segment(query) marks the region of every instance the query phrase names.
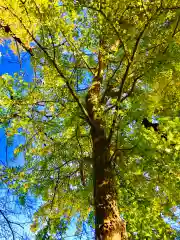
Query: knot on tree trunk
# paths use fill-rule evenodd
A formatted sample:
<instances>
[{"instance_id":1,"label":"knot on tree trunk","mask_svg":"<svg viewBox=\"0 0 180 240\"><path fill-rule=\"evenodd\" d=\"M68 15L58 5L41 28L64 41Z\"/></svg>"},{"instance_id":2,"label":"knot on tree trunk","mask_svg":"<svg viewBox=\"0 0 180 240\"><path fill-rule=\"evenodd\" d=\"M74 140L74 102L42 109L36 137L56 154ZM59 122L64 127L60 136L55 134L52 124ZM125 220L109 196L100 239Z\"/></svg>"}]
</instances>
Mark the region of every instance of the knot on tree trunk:
<instances>
[{"instance_id":1,"label":"knot on tree trunk","mask_svg":"<svg viewBox=\"0 0 180 240\"><path fill-rule=\"evenodd\" d=\"M107 222L106 222L99 227L99 232L97 240L127 240L126 225L124 221L119 218L120 219L112 219Z\"/></svg>"}]
</instances>

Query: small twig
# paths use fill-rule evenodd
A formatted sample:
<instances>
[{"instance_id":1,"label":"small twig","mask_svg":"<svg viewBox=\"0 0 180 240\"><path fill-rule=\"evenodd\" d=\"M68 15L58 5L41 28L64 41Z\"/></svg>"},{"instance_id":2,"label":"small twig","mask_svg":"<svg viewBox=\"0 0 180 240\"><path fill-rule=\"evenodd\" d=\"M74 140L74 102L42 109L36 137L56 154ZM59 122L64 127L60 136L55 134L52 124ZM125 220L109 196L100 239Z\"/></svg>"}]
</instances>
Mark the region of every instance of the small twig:
<instances>
[{"instance_id":1,"label":"small twig","mask_svg":"<svg viewBox=\"0 0 180 240\"><path fill-rule=\"evenodd\" d=\"M56 195L56 191L57 191L60 179L60 168L58 171L58 176L56 180L56 184L55 184L53 197L51 201L51 212L53 207L55 197Z\"/></svg>"},{"instance_id":2,"label":"small twig","mask_svg":"<svg viewBox=\"0 0 180 240\"><path fill-rule=\"evenodd\" d=\"M18 57L20 68L21 70L22 68L22 62L21 58L18 44L16 40L15 41L16 47L17 49Z\"/></svg>"},{"instance_id":3,"label":"small twig","mask_svg":"<svg viewBox=\"0 0 180 240\"><path fill-rule=\"evenodd\" d=\"M130 148L118 148L115 150L110 158L109 162L110 160L110 162L113 161L113 160L115 156L118 151L130 151L134 149L137 145L134 146Z\"/></svg>"},{"instance_id":4,"label":"small twig","mask_svg":"<svg viewBox=\"0 0 180 240\"><path fill-rule=\"evenodd\" d=\"M49 31L52 45L53 49L53 61L55 61L56 57L56 52L55 45L54 41L53 36L48 26L48 31Z\"/></svg>"},{"instance_id":5,"label":"small twig","mask_svg":"<svg viewBox=\"0 0 180 240\"><path fill-rule=\"evenodd\" d=\"M121 102L122 102L130 96L131 96L134 90L136 83L137 82L139 78L143 76L143 74L139 76L134 79L133 83L131 88L126 95L127 96L122 97L120 101Z\"/></svg>"}]
</instances>

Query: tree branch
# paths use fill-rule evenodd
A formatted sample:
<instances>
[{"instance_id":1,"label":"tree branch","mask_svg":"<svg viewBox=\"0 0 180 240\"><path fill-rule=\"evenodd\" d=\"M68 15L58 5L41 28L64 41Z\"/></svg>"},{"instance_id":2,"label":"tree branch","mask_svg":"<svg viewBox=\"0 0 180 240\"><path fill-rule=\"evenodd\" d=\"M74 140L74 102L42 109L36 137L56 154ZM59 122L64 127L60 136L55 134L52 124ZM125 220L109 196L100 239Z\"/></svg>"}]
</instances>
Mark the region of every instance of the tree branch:
<instances>
[{"instance_id":1,"label":"tree branch","mask_svg":"<svg viewBox=\"0 0 180 240\"><path fill-rule=\"evenodd\" d=\"M57 191L60 179L60 169L58 169L58 176L56 180L56 183L54 189L53 197L51 201L51 212L53 207L55 197L56 195L56 191Z\"/></svg>"},{"instance_id":2,"label":"tree branch","mask_svg":"<svg viewBox=\"0 0 180 240\"><path fill-rule=\"evenodd\" d=\"M180 6L175 6L173 7L161 7L161 10L165 10L168 11L171 10L169 11L175 10L179 10L180 8Z\"/></svg>"},{"instance_id":3,"label":"tree branch","mask_svg":"<svg viewBox=\"0 0 180 240\"><path fill-rule=\"evenodd\" d=\"M130 60L127 65L126 70L121 81L120 89L119 90L118 97L116 103L116 107L114 116L113 121L108 138L108 142L110 143L114 130L116 122L118 115L119 106L118 104L121 98L123 90L124 84L128 75L128 73L132 63L133 63L134 58L137 51L140 40L142 37L150 21L148 21L145 25L143 29L138 36L134 47L133 50Z\"/></svg>"},{"instance_id":4,"label":"tree branch","mask_svg":"<svg viewBox=\"0 0 180 240\"><path fill-rule=\"evenodd\" d=\"M126 52L125 46L122 40L118 31L109 17L105 16L107 15L101 10L103 9L98 9L92 6L88 6L84 4L83 3L84 7L85 7L93 10L100 13L107 21L108 23L109 21L110 26L114 31L120 42L122 47L123 47L124 52L127 59L128 61L128 56Z\"/></svg>"},{"instance_id":5,"label":"tree branch","mask_svg":"<svg viewBox=\"0 0 180 240\"><path fill-rule=\"evenodd\" d=\"M115 70L112 75L108 80L107 86L101 99L101 103L103 103L106 95L107 95L107 93L109 90L110 82L114 77L116 73L119 69L120 68L122 63L125 56L124 54L120 62L119 63L119 64Z\"/></svg>"},{"instance_id":6,"label":"tree branch","mask_svg":"<svg viewBox=\"0 0 180 240\"><path fill-rule=\"evenodd\" d=\"M63 73L59 68L56 62L50 56L46 50L36 39L30 31L26 27L23 23L21 19L13 12L8 8L5 10L9 10L14 17L17 18L17 19L28 34L37 45L44 53L49 60L57 71L59 75L63 78L65 82L67 87L68 87L70 93L78 105L82 112L85 116L87 121L90 125L91 126L93 126L93 123L90 118L86 110L82 104L81 104L79 99L75 92L73 90L68 80Z\"/></svg>"},{"instance_id":7,"label":"tree branch","mask_svg":"<svg viewBox=\"0 0 180 240\"><path fill-rule=\"evenodd\" d=\"M143 76L143 74L139 76L134 79L131 89L128 91L127 95L121 98L120 101L121 102L122 102L130 96L131 96L134 90L136 83L137 82L139 78Z\"/></svg>"},{"instance_id":8,"label":"tree branch","mask_svg":"<svg viewBox=\"0 0 180 240\"><path fill-rule=\"evenodd\" d=\"M34 56L32 52L32 49L27 47L21 40L21 39L16 36L12 31L9 26L10 25L4 25L0 24L0 28L3 28L6 33L10 34L10 36L16 41L14 42L18 42L22 47L23 48L27 51L25 52L27 52L32 56Z\"/></svg>"},{"instance_id":9,"label":"tree branch","mask_svg":"<svg viewBox=\"0 0 180 240\"><path fill-rule=\"evenodd\" d=\"M0 210L1 215L2 215L6 222L12 234L13 240L15 240L14 230L13 232L13 230L10 222L3 212L4 211Z\"/></svg>"}]
</instances>

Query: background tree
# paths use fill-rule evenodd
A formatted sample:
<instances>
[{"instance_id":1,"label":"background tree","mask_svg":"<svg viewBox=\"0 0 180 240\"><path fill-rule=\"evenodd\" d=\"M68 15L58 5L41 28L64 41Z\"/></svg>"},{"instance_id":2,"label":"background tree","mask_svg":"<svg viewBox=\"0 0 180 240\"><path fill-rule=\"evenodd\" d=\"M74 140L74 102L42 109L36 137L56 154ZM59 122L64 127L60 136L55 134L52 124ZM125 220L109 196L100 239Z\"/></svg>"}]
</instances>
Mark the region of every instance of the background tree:
<instances>
[{"instance_id":1,"label":"background tree","mask_svg":"<svg viewBox=\"0 0 180 240\"><path fill-rule=\"evenodd\" d=\"M37 239L56 239L55 234L63 234L72 216L78 214L77 230L86 219L93 224L95 215L95 231L96 239L127 239L127 235L132 239L174 239L174 231L163 221L162 216L174 217L174 206L179 205L179 150L180 146L179 123L179 102L180 98L179 71L180 50L179 46L180 28L179 1L154 1L75 1L65 0L61 1L18 0L14 1L3 1L0 5L0 19L1 37L11 38L19 50L25 50L30 54L34 73L33 83L26 84L18 74L13 77L6 75L1 76L1 123L10 120L11 125L8 130L9 137L20 129L26 140L26 144L20 145L15 151L15 155L24 150L26 162L23 171L23 179L17 178L19 186L23 186L37 196L42 196L43 203L34 216L33 231L38 231ZM158 122L158 131L154 131L153 119ZM146 126L144 119L148 121L150 125Z\"/></svg>"}]
</instances>

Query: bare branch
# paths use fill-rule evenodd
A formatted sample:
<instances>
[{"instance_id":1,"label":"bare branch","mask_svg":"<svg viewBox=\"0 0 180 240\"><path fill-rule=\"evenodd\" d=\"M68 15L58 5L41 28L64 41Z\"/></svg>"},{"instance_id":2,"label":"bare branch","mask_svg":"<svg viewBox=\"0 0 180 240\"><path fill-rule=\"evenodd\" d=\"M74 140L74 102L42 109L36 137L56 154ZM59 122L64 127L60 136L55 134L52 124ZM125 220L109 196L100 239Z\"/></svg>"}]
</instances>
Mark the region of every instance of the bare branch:
<instances>
[{"instance_id":1,"label":"bare branch","mask_svg":"<svg viewBox=\"0 0 180 240\"><path fill-rule=\"evenodd\" d=\"M12 228L11 224L8 218L7 218L2 210L0 210L1 215L2 215L6 222L12 234L13 240L15 240L15 237L14 232Z\"/></svg>"}]
</instances>

